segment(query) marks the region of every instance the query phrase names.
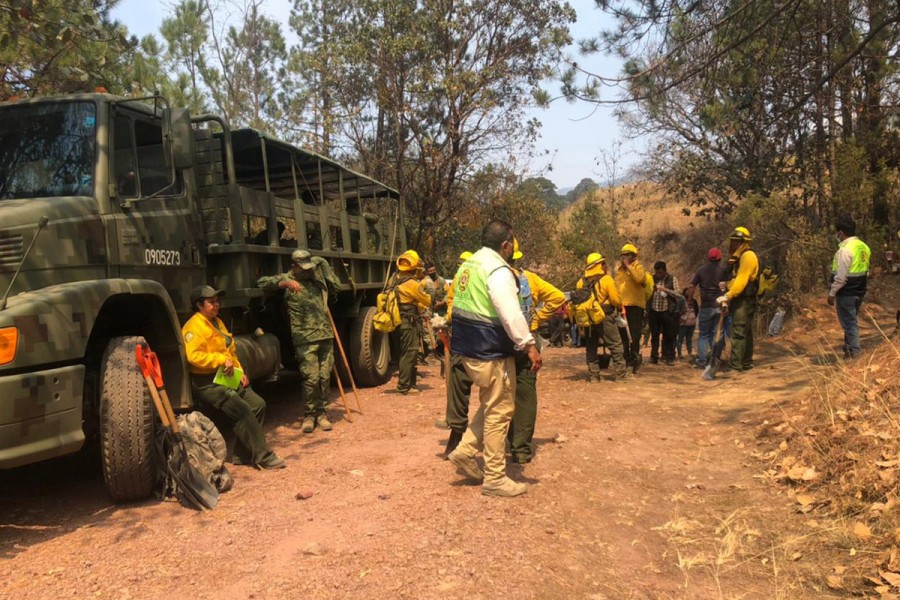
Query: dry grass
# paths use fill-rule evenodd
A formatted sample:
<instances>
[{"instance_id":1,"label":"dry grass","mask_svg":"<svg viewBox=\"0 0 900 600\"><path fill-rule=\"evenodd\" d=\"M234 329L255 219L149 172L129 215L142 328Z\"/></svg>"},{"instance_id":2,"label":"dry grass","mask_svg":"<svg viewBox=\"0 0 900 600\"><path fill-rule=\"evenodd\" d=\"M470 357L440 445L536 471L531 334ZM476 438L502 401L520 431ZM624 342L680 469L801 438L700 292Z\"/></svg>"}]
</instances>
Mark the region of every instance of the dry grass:
<instances>
[{"instance_id":1,"label":"dry grass","mask_svg":"<svg viewBox=\"0 0 900 600\"><path fill-rule=\"evenodd\" d=\"M795 541L797 551L831 568L822 570L820 583L836 592L887 597L900 591L900 500L896 492L900 479L900 351L895 342L882 332L882 343L858 361L846 362L837 359L825 338L815 339L821 362L833 366L817 368L809 375L814 384L812 393L776 408L777 413L758 430L758 438L764 447L756 456L768 463L765 476L778 485L786 487L788 495L797 501L797 510L807 518L806 526L811 532ZM798 368L810 368L798 360Z\"/></svg>"}]
</instances>

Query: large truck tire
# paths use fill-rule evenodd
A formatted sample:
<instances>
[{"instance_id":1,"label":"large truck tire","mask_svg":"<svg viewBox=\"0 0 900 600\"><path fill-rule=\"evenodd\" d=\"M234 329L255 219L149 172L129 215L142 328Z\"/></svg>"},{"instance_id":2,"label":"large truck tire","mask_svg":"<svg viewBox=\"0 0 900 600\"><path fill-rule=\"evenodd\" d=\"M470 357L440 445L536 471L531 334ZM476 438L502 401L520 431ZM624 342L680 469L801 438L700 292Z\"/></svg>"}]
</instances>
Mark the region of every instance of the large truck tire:
<instances>
[{"instance_id":1,"label":"large truck tire","mask_svg":"<svg viewBox=\"0 0 900 600\"><path fill-rule=\"evenodd\" d=\"M100 378L100 424L101 456L105 484L109 494L115 502L124 502L145 499L153 492L157 475L157 463L154 445L154 415L150 395L135 357L135 346L145 341L142 336L115 337L108 343L102 359Z\"/></svg>"},{"instance_id":2,"label":"large truck tire","mask_svg":"<svg viewBox=\"0 0 900 600\"><path fill-rule=\"evenodd\" d=\"M360 315L351 321L349 340L349 359L357 384L362 387L371 387L381 385L389 379L390 353L389 336L374 329L373 318L376 312L376 308L372 306L365 306L360 308Z\"/></svg>"}]
</instances>

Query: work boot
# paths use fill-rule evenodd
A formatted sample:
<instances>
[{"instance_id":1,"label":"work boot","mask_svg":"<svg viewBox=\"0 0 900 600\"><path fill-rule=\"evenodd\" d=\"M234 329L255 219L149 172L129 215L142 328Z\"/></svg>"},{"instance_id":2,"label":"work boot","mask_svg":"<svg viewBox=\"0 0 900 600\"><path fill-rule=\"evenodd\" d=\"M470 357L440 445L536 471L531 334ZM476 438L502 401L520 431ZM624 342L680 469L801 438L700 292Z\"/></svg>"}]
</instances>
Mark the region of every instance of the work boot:
<instances>
[{"instance_id":1,"label":"work boot","mask_svg":"<svg viewBox=\"0 0 900 600\"><path fill-rule=\"evenodd\" d=\"M434 426L439 429L450 429L448 422L444 419L436 419L434 422Z\"/></svg>"},{"instance_id":2,"label":"work boot","mask_svg":"<svg viewBox=\"0 0 900 600\"><path fill-rule=\"evenodd\" d=\"M446 444L444 460L449 460L449 455L455 450L463 437L463 433L455 430L451 430L451 431Z\"/></svg>"},{"instance_id":3,"label":"work boot","mask_svg":"<svg viewBox=\"0 0 900 600\"><path fill-rule=\"evenodd\" d=\"M258 468L268 470L285 468L286 464L284 460L271 451L270 450L257 465Z\"/></svg>"},{"instance_id":4,"label":"work boot","mask_svg":"<svg viewBox=\"0 0 900 600\"><path fill-rule=\"evenodd\" d=\"M514 463L522 465L530 463L532 461L532 457L526 454L522 453L513 453L511 458Z\"/></svg>"},{"instance_id":5,"label":"work boot","mask_svg":"<svg viewBox=\"0 0 900 600\"><path fill-rule=\"evenodd\" d=\"M482 495L504 497L514 497L528 492L529 486L525 484L514 481L505 476L499 483L484 484L482 487Z\"/></svg>"},{"instance_id":6,"label":"work boot","mask_svg":"<svg viewBox=\"0 0 900 600\"><path fill-rule=\"evenodd\" d=\"M448 460L456 466L459 473L479 481L483 481L484 476L483 472L477 463L474 457L465 455L454 449L448 456Z\"/></svg>"},{"instance_id":7,"label":"work boot","mask_svg":"<svg viewBox=\"0 0 900 600\"><path fill-rule=\"evenodd\" d=\"M636 374L642 363L642 356L638 355L635 359L632 365L632 374Z\"/></svg>"},{"instance_id":8,"label":"work boot","mask_svg":"<svg viewBox=\"0 0 900 600\"><path fill-rule=\"evenodd\" d=\"M322 414L316 418L316 424L321 430L326 431L332 431L333 427L332 423L328 419L326 415Z\"/></svg>"},{"instance_id":9,"label":"work boot","mask_svg":"<svg viewBox=\"0 0 900 600\"><path fill-rule=\"evenodd\" d=\"M404 395L416 395L420 393L420 389L413 387L412 387L407 390L399 390L398 388L398 392Z\"/></svg>"},{"instance_id":10,"label":"work boot","mask_svg":"<svg viewBox=\"0 0 900 600\"><path fill-rule=\"evenodd\" d=\"M306 416L303 421L301 428L301 432L308 434L314 432L316 422L313 416Z\"/></svg>"}]
</instances>

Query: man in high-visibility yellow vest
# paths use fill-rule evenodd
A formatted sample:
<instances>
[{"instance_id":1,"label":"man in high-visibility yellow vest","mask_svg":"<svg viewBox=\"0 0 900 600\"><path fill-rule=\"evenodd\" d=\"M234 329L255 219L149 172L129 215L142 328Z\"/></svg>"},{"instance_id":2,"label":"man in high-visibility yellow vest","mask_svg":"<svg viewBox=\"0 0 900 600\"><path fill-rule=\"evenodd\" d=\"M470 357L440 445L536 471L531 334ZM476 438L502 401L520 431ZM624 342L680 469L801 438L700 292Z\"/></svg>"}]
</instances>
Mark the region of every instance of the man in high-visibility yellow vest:
<instances>
[{"instance_id":1,"label":"man in high-visibility yellow vest","mask_svg":"<svg viewBox=\"0 0 900 600\"><path fill-rule=\"evenodd\" d=\"M871 256L871 249L856 236L856 224L851 218L846 216L837 218L835 225L836 232L835 236L839 244L838 249L833 258L832 269L833 280L827 300L828 306L835 306L839 322L844 331L843 358L857 358L861 353L857 315L867 288L867 281Z\"/></svg>"},{"instance_id":2,"label":"man in high-visibility yellow vest","mask_svg":"<svg viewBox=\"0 0 900 600\"><path fill-rule=\"evenodd\" d=\"M505 447L509 424L514 411L514 400L516 384L514 355L517 351L526 354L531 363L531 370L535 373L542 367L542 358L520 306L516 276L508 263L514 251L514 235L511 225L502 221L490 221L482 231L482 248L461 266L458 274L452 311L451 352L460 355L465 372L479 388L479 409L469 424L458 446L448 457L461 473L478 480L483 480L482 493L486 495L513 497L527 492L528 486L506 477ZM474 458L479 451L483 451L485 467L483 472Z\"/></svg>"}]
</instances>

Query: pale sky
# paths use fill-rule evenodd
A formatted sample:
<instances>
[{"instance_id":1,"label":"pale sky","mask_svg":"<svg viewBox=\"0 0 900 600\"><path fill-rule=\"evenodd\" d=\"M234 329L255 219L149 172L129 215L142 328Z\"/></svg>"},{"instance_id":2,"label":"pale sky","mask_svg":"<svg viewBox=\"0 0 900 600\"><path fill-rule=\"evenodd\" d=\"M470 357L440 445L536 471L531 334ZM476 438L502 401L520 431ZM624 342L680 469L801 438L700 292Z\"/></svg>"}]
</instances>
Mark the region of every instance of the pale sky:
<instances>
[{"instance_id":1,"label":"pale sky","mask_svg":"<svg viewBox=\"0 0 900 600\"><path fill-rule=\"evenodd\" d=\"M559 189L572 188L586 176L604 185L607 175L603 168L596 165L596 160L602 149L612 153L614 143L620 136L619 125L612 113L612 107L578 103L571 104L557 99L548 109L532 109L528 117L537 117L543 124L536 149L538 156L530 165L534 175L543 175L555 183ZM113 18L123 22L131 33L140 37L152 33L159 37L159 25L169 12L168 3L161 0L123 0L112 12ZM591 36L604 26L608 26L609 20L596 8L593 0L569 0L578 13L578 21L572 26L572 35L575 40ZM283 33L291 44L293 36L287 24L292 0L267 0L262 9L269 16L283 23ZM602 75L615 76L620 72L621 61L605 57L578 57L578 63ZM621 177L624 170L637 162L640 148L623 138L618 169ZM546 86L554 98L559 95L559 83L548 82ZM614 92L604 88L603 99L612 99ZM552 159L552 171L545 170ZM577 50L572 47L570 54L577 56Z\"/></svg>"}]
</instances>

